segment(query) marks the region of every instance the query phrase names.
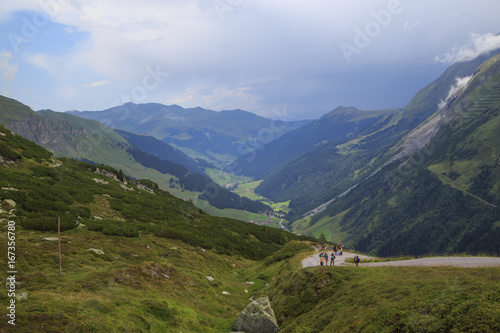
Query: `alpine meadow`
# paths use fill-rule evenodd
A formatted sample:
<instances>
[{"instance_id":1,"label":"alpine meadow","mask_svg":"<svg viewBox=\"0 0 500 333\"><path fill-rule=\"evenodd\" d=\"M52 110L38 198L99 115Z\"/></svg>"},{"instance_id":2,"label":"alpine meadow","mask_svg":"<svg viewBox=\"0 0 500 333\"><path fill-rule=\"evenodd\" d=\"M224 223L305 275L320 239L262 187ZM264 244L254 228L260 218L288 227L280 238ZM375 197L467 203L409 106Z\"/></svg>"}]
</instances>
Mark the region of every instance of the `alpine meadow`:
<instances>
[{"instance_id":1,"label":"alpine meadow","mask_svg":"<svg viewBox=\"0 0 500 333\"><path fill-rule=\"evenodd\" d=\"M24 0L0 6L0 235L0 273L6 284L0 295L0 332L210 332L214 333L419 332L500 332L500 37L498 33L499 2L384 0L367 2L233 1L102 1Z\"/></svg>"}]
</instances>

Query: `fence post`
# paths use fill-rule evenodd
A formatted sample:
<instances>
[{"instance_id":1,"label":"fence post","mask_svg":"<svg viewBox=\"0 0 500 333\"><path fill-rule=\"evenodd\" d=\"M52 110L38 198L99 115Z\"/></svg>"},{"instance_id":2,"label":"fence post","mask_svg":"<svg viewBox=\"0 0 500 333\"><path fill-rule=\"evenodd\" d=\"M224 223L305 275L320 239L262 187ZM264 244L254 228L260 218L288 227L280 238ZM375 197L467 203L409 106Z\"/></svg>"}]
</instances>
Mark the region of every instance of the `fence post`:
<instances>
[{"instance_id":1,"label":"fence post","mask_svg":"<svg viewBox=\"0 0 500 333\"><path fill-rule=\"evenodd\" d=\"M58 246L59 264L59 275L62 275L62 269L61 252L61 244L60 227L60 217L58 217Z\"/></svg>"}]
</instances>

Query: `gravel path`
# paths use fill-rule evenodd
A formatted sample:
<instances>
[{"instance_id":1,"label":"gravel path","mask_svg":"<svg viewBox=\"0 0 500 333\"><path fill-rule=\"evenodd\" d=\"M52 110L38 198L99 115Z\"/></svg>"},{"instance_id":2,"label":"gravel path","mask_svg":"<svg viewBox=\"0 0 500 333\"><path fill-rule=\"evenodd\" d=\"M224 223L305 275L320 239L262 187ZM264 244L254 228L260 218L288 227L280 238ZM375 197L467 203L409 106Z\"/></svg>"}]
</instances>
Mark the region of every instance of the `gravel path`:
<instances>
[{"instance_id":1,"label":"gravel path","mask_svg":"<svg viewBox=\"0 0 500 333\"><path fill-rule=\"evenodd\" d=\"M492 257L436 257L398 261L394 261L371 263L363 263L363 260L373 258L371 257L359 254L361 260L359 266L368 267L393 266L444 266L467 267L500 267L500 258ZM354 266L354 263L346 263L346 259L351 259L358 254L349 252L344 252L343 256L337 256L334 263L335 266ZM303 260L302 265L303 268L309 267L320 266L319 251L317 253ZM328 254L332 254L330 250Z\"/></svg>"},{"instance_id":2,"label":"gravel path","mask_svg":"<svg viewBox=\"0 0 500 333\"><path fill-rule=\"evenodd\" d=\"M359 256L362 262L365 259L373 258L374 257L364 256L366 255L357 254L350 252L344 252L342 256L338 255L337 255L335 260L334 261L334 266L350 266L355 264L353 263L347 263L345 262L346 260L354 258L354 256L359 255ZM304 268L309 267L320 266L320 262L319 255L320 251L317 252L317 253L307 258L302 261L302 267ZM328 251L329 255L329 259L332 251Z\"/></svg>"}]
</instances>

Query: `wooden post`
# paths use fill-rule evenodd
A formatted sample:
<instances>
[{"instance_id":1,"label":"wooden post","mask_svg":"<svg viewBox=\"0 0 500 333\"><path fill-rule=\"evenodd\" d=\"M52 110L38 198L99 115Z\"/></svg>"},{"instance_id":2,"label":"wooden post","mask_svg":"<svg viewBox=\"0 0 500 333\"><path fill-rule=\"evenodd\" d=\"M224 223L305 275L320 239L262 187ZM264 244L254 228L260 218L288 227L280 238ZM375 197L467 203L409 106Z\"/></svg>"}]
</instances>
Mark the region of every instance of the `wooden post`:
<instances>
[{"instance_id":1,"label":"wooden post","mask_svg":"<svg viewBox=\"0 0 500 333\"><path fill-rule=\"evenodd\" d=\"M188 242L188 256L190 253L190 249L189 234L189 219L187 222L188 240L187 238Z\"/></svg>"},{"instance_id":2,"label":"wooden post","mask_svg":"<svg viewBox=\"0 0 500 333\"><path fill-rule=\"evenodd\" d=\"M62 275L62 269L61 252L61 244L60 227L60 217L58 217L58 245L59 263L59 275Z\"/></svg>"}]
</instances>

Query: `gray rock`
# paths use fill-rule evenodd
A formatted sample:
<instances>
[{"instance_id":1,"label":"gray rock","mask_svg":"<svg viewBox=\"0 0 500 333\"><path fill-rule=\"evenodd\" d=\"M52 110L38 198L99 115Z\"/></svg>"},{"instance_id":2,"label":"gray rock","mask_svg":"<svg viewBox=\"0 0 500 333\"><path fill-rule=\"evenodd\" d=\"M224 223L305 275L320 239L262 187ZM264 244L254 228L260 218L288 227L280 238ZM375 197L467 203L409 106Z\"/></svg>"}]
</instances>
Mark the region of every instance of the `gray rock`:
<instances>
[{"instance_id":1,"label":"gray rock","mask_svg":"<svg viewBox=\"0 0 500 333\"><path fill-rule=\"evenodd\" d=\"M42 240L45 241L58 241L58 237L43 237Z\"/></svg>"},{"instance_id":2,"label":"gray rock","mask_svg":"<svg viewBox=\"0 0 500 333\"><path fill-rule=\"evenodd\" d=\"M214 278L210 276L207 276L206 279L207 280L210 282L214 281Z\"/></svg>"},{"instance_id":3,"label":"gray rock","mask_svg":"<svg viewBox=\"0 0 500 333\"><path fill-rule=\"evenodd\" d=\"M14 200L10 199L5 199L5 201L4 199L5 203L9 204L10 206L14 207L16 206L16 202Z\"/></svg>"},{"instance_id":4,"label":"gray rock","mask_svg":"<svg viewBox=\"0 0 500 333\"><path fill-rule=\"evenodd\" d=\"M28 299L28 293L26 292L22 292L20 293L16 293L15 297L17 301L24 301Z\"/></svg>"},{"instance_id":5,"label":"gray rock","mask_svg":"<svg viewBox=\"0 0 500 333\"><path fill-rule=\"evenodd\" d=\"M90 251L100 255L104 254L104 251L103 251L99 249L90 248L86 250L89 251Z\"/></svg>"},{"instance_id":6,"label":"gray rock","mask_svg":"<svg viewBox=\"0 0 500 333\"><path fill-rule=\"evenodd\" d=\"M268 297L262 297L250 303L240 314L233 328L235 331L243 331L253 333L274 333L280 330L277 324L277 322Z\"/></svg>"}]
</instances>

